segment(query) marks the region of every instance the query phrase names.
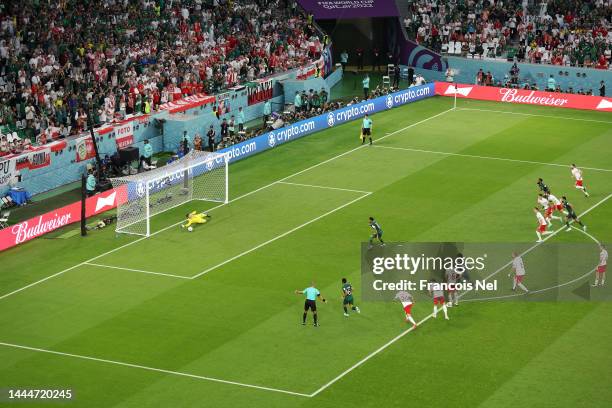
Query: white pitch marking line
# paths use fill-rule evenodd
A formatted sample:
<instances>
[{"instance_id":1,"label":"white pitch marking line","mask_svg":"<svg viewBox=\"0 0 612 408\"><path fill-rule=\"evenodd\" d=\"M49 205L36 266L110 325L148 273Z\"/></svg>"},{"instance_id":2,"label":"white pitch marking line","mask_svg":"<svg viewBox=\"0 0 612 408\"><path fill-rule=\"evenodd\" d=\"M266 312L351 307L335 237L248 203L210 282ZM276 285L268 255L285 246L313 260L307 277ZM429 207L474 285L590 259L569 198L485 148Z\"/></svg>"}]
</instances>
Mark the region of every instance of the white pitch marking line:
<instances>
[{"instance_id":1,"label":"white pitch marking line","mask_svg":"<svg viewBox=\"0 0 612 408\"><path fill-rule=\"evenodd\" d=\"M489 156L485 156L466 154L448 152L427 150L421 149L402 147L378 145L373 145L373 147L387 149L408 151L412 152L436 154L442 155L463 157L472 158L503 161L523 163L530 164L551 166L569 168L569 165L565 164L542 162L525 160L506 158ZM607 172L612 172L612 169L607 169L587 167L581 167L581 168L589 170Z\"/></svg>"},{"instance_id":2,"label":"white pitch marking line","mask_svg":"<svg viewBox=\"0 0 612 408\"><path fill-rule=\"evenodd\" d=\"M149 271L143 270L130 268L115 266L102 264L87 262L85 262L84 265L88 265L103 268L115 269L148 274L159 275L182 279L190 279L189 277L178 275Z\"/></svg>"},{"instance_id":3,"label":"white pitch marking line","mask_svg":"<svg viewBox=\"0 0 612 408\"><path fill-rule=\"evenodd\" d=\"M311 398L317 395L354 370L376 355L383 351L388 347L407 334L414 330L410 327L362 359L322 386L311 394L310 393ZM546 237L542 242L538 242L521 254L521 256L529 252L564 229L563 226ZM612 197L612 194L609 195L579 215L584 216L597 207ZM512 263L510 261L483 279L485 281L496 274L508 267ZM433 317L433 312L417 323L417 326L421 326L426 321ZM464 292L458 295L460 297L469 292Z\"/></svg>"},{"instance_id":4,"label":"white pitch marking line","mask_svg":"<svg viewBox=\"0 0 612 408\"><path fill-rule=\"evenodd\" d=\"M560 284L546 288L535 290L531 290L528 292L511 294L493 297L481 298L475 298L463 300L463 302L473 302L504 299L516 297L523 297L534 294L540 293L562 287L576 282L586 277L591 274L597 270L597 267L588 272L570 281Z\"/></svg>"},{"instance_id":5,"label":"white pitch marking line","mask_svg":"<svg viewBox=\"0 0 612 408\"><path fill-rule=\"evenodd\" d=\"M333 213L338 211L370 195L372 193L367 193L361 196L312 219L286 232L260 244L247 250L228 259L197 274L192 276L191 279L195 279L203 275L229 263L262 247L267 245L292 233Z\"/></svg>"},{"instance_id":6,"label":"white pitch marking line","mask_svg":"<svg viewBox=\"0 0 612 408\"><path fill-rule=\"evenodd\" d=\"M548 118L568 120L577 121L591 122L608 124L612 124L612 121L607 121L592 119L577 118L573 118L561 116L550 115L536 114L517 112L504 111L483 109L473 108L457 108L457 110L464 111L477 111L494 113L509 114L528 116L539 117L544 117Z\"/></svg>"},{"instance_id":7,"label":"white pitch marking line","mask_svg":"<svg viewBox=\"0 0 612 408\"><path fill-rule=\"evenodd\" d=\"M585 274L568 282L547 288L537 290L529 291L528 294L533 294L538 293L565 286L575 282L591 274L597 270L597 266ZM501 296L485 298L479 298L467 299L462 302L470 302L501 299L515 297L520 296L524 296L528 293L521 293L517 294L512 294ZM579 228L572 226L571 228L576 230L586 235L599 245L600 243L594 236ZM556 233L566 228L562 227L555 231ZM507 266L510 264L506 264L506 268Z\"/></svg>"},{"instance_id":8,"label":"white pitch marking line","mask_svg":"<svg viewBox=\"0 0 612 408\"><path fill-rule=\"evenodd\" d=\"M354 192L364 194L372 194L372 192L359 190L342 188L326 186L316 185L297 183L287 182L283 181L279 181L278 184L285 184L289 185L307 187L323 189L336 190L341 191Z\"/></svg>"},{"instance_id":9,"label":"white pitch marking line","mask_svg":"<svg viewBox=\"0 0 612 408\"><path fill-rule=\"evenodd\" d=\"M90 262L105 256L146 239L148 237L142 237L101 254L75 265L22 287L13 291L0 296L0 301L10 296L51 279L85 264L86 262ZM268 188L288 179L344 156L357 150L368 146L366 145L360 145L358 147L337 155L331 158L294 173L278 180L237 197L228 203L224 203L213 207L206 211L209 212L246 197ZM452 111L452 108L397 130L378 139L380 140L418 125ZM150 234L149 238L176 226L184 222L180 221Z\"/></svg>"},{"instance_id":10,"label":"white pitch marking line","mask_svg":"<svg viewBox=\"0 0 612 408\"><path fill-rule=\"evenodd\" d=\"M182 372L163 369L134 364L118 361L94 357L57 351L14 344L10 343L0 342L1 346L9 347L44 353L52 354L111 364L157 372L173 375L187 377L202 380L257 389L266 391L270 391L298 396L305 397L310 397L310 395L302 393L280 389L256 385L243 383L198 375Z\"/></svg>"}]
</instances>

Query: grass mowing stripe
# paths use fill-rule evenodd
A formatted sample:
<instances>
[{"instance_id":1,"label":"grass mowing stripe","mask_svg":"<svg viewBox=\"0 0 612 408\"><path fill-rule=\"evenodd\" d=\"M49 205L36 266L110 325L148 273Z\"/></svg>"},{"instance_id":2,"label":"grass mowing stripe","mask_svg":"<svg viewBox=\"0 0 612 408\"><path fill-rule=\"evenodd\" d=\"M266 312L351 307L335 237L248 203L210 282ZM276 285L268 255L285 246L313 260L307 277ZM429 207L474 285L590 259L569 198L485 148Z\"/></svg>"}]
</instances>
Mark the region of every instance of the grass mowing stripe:
<instances>
[{"instance_id":1,"label":"grass mowing stripe","mask_svg":"<svg viewBox=\"0 0 612 408\"><path fill-rule=\"evenodd\" d=\"M481 159L490 160L495 160L530 164L551 166L568 168L569 166L566 164L550 163L526 160L497 157L476 155L447 152L419 149L413 148L401 147L378 145L373 145L373 147L378 148L396 150L401 150L413 152L434 154ZM595 171L612 172L612 169L607 169L587 167L580 166L581 168Z\"/></svg>"},{"instance_id":2,"label":"grass mowing stripe","mask_svg":"<svg viewBox=\"0 0 612 408\"><path fill-rule=\"evenodd\" d=\"M612 121L607 121L592 119L578 118L574 118L562 116L549 115L539 114L535 114L520 112L506 111L494 110L475 108L456 108L457 110L466 111L476 111L493 113L508 114L527 116L538 117L542 117L549 118L566 120L579 121L599 123L608 124L612 124Z\"/></svg>"},{"instance_id":3,"label":"grass mowing stripe","mask_svg":"<svg viewBox=\"0 0 612 408\"><path fill-rule=\"evenodd\" d=\"M0 346L8 347L57 355L70 357L93 361L100 362L151 371L203 380L220 383L245 387L250 388L287 394L304 397L310 397L310 395L292 391L268 387L243 383L227 380L187 373L157 368L117 361L82 355L62 352L14 344L10 343L0 342Z\"/></svg>"},{"instance_id":4,"label":"grass mowing stripe","mask_svg":"<svg viewBox=\"0 0 612 408\"><path fill-rule=\"evenodd\" d=\"M304 227L348 206L372 194L369 192L347 203L333 209L290 230L286 232L247 250L205 270L191 277L191 279L197 278L218 268L223 266L252 252L275 241L284 237Z\"/></svg>"},{"instance_id":5,"label":"grass mowing stripe","mask_svg":"<svg viewBox=\"0 0 612 408\"><path fill-rule=\"evenodd\" d=\"M139 242L148 237L142 237L101 254L75 265L61 271L20 288L0 296L0 301L22 291L51 279L85 264L110 254ZM324 164L346 155L367 146L368 145L362 145L337 155L285 177L246 193L232 200L228 203L224 203L206 210L210 212L218 208L256 193L288 179L303 173ZM440 116L453 110L451 108L397 130L378 139L378 141L398 133ZM184 221L180 221L152 233L149 237L154 236L178 225Z\"/></svg>"},{"instance_id":6,"label":"grass mowing stripe","mask_svg":"<svg viewBox=\"0 0 612 408\"><path fill-rule=\"evenodd\" d=\"M383 351L410 332L414 330L414 328L410 327L356 363L347 369L311 394L310 396L314 397L341 379L355 369L362 365L376 355ZM520 254L522 256L531 251L555 235L564 228L560 228L541 241L535 244ZM612 194L610 194L583 212L580 216L585 215L612 197ZM510 261L483 279L484 282L509 266L512 262ZM418 327L433 317L433 312L417 323ZM465 291L459 294L459 298L469 292Z\"/></svg>"}]
</instances>

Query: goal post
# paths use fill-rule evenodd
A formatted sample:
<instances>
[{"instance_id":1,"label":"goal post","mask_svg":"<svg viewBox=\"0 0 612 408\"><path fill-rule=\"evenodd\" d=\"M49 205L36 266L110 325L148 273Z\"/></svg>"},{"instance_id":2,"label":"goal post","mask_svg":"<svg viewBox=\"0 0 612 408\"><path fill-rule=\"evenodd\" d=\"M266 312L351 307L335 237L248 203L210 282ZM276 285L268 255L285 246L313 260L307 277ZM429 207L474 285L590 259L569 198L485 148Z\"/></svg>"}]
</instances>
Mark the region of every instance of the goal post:
<instances>
[{"instance_id":1,"label":"goal post","mask_svg":"<svg viewBox=\"0 0 612 408\"><path fill-rule=\"evenodd\" d=\"M152 234L151 217L194 200L207 201L225 203L229 202L229 155L216 153L197 151L191 151L182 158L162 167L145 172L129 176L110 179L117 193L117 215L116 232L146 236Z\"/></svg>"}]
</instances>

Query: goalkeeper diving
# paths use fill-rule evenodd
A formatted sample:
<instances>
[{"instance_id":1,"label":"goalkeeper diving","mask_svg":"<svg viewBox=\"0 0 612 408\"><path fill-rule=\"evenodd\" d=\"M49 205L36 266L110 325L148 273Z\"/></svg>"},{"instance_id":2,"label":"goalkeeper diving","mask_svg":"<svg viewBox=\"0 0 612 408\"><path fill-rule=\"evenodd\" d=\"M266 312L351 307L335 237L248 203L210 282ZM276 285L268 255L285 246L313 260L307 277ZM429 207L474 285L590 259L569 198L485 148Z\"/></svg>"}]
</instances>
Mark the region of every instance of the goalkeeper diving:
<instances>
[{"instance_id":1,"label":"goalkeeper diving","mask_svg":"<svg viewBox=\"0 0 612 408\"><path fill-rule=\"evenodd\" d=\"M187 221L186 223L181 225L182 228L188 228L195 224L205 224L211 216L203 212L199 213L196 211L192 211L192 212L187 214L186 217Z\"/></svg>"}]
</instances>

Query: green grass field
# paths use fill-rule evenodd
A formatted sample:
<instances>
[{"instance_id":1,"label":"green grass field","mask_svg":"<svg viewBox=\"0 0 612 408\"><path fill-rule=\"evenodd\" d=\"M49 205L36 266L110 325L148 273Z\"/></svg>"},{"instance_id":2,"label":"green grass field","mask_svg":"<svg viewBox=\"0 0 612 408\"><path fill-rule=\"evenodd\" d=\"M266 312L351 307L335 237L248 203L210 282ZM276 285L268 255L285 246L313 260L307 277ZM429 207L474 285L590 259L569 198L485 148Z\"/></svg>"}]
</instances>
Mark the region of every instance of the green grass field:
<instances>
[{"instance_id":1,"label":"green grass field","mask_svg":"<svg viewBox=\"0 0 612 408\"><path fill-rule=\"evenodd\" d=\"M450 241L535 243L535 180L542 176L558 196L567 195L597 241L612 242L612 119L611 114L463 101L453 111L451 98L436 97L373 116L375 146L358 147L358 122L345 124L236 163L230 167L230 203L213 209L211 222L188 233L177 226L187 211L215 203L192 203L153 217L151 238L117 237L111 228L90 233L88 237L34 241L2 253L0 283L0 388L71 388L76 396L73 401L55 404L79 407L294 407L305 406L414 407L609 407L612 400L612 304L603 301L533 302L490 301L465 303L449 311L451 320L430 319L431 301L418 301L412 311L422 327L409 332L398 303L360 301L360 244L370 236L366 218L373 214L383 226L388 241L433 242ZM330 302L319 305L321 328L300 325L303 300L292 291L306 287L313 279ZM343 317L339 281L345 276L354 283L362 314ZM586 199L574 188L568 164L582 166L592 196ZM578 232L555 234L549 241L592 243L591 238ZM570 292L594 277L588 276L562 288ZM534 280L535 289L548 283Z\"/></svg>"}]
</instances>

